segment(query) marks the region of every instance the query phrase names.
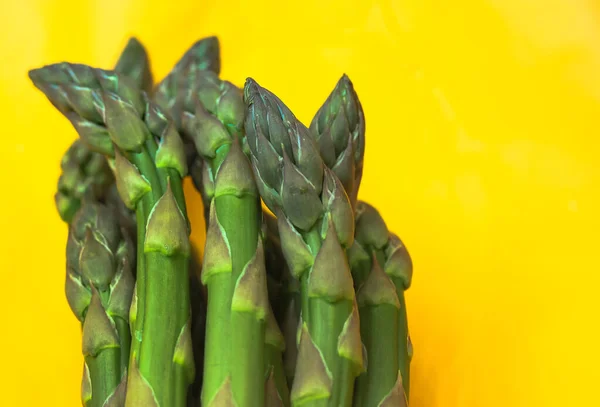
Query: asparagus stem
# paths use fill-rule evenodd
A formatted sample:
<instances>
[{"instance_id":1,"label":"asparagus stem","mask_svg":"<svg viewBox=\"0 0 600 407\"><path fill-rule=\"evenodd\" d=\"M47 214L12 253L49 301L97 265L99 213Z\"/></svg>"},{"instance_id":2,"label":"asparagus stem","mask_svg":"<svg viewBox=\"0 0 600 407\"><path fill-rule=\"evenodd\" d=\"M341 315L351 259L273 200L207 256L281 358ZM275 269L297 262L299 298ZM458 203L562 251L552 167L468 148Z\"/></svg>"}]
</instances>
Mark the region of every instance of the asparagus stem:
<instances>
[{"instance_id":1,"label":"asparagus stem","mask_svg":"<svg viewBox=\"0 0 600 407\"><path fill-rule=\"evenodd\" d=\"M277 216L282 249L290 270L300 281L303 332L301 336L296 375L290 397L293 405L344 407L351 405L354 380L362 365L359 319L352 279L344 249L352 244L354 233L354 222L351 204L342 184L333 171L326 168L308 131L276 96L261 87L252 79L248 79L245 88L245 97L248 109L245 125L253 168L261 196L267 205ZM318 372L320 377L316 384L314 377Z\"/></svg>"},{"instance_id":2,"label":"asparagus stem","mask_svg":"<svg viewBox=\"0 0 600 407\"><path fill-rule=\"evenodd\" d=\"M412 264L409 254L399 238L389 232L383 219L377 210L369 204L359 201L356 207L356 239L353 246L349 251L354 276L362 276L357 285L360 291L373 291L374 281L378 281L379 290L386 293L386 298L392 298L388 291L390 286L395 290L395 302L397 310L395 322L384 331L389 334L394 330L396 339L396 354L393 359L388 356L388 361L397 360L397 367L389 366L381 369L378 363L376 372L367 371L358 381L359 393L362 400L357 406L379 405L384 395L388 393L393 383L397 383L397 372L400 372L403 394L408 400L410 380L410 370L411 348L407 320L407 315L404 291L410 287L412 276ZM373 338L367 337L365 341L370 367L373 358L377 356L384 344L372 345ZM361 318L365 318L364 323L370 325L376 319L372 313L376 311L365 305L361 309ZM380 275L380 265L384 265L384 270L390 282L385 282ZM375 382L370 376L375 373L383 377ZM373 301L368 301L364 304L379 304ZM384 341L384 337L376 337L380 341ZM372 268L368 267L369 263L374 264ZM381 308L381 303L375 308Z\"/></svg>"},{"instance_id":3,"label":"asparagus stem","mask_svg":"<svg viewBox=\"0 0 600 407\"><path fill-rule=\"evenodd\" d=\"M206 405L229 396L229 392L239 407L264 405L264 380L261 374L264 360L265 310L268 302L262 245L259 241L261 208L249 161L241 149L243 133L244 106L239 90L229 83L220 80L214 72L200 71L195 73L196 82L186 90L192 93L178 105L183 112L180 122L187 137L193 141L199 153L205 160L205 169L214 183L213 196L210 210L202 280L208 287L207 327L202 403ZM178 115L178 110L174 109L171 114ZM236 334L231 330L234 325L236 329Z\"/></svg>"},{"instance_id":4,"label":"asparagus stem","mask_svg":"<svg viewBox=\"0 0 600 407\"><path fill-rule=\"evenodd\" d=\"M181 178L187 171L183 143L164 113L155 105L146 101L144 95L127 78L115 73L78 65L64 63L43 68L30 74L33 80L74 124L82 138L99 152L113 158L118 192L126 206L137 211L138 224L138 242L142 240L145 259L139 263L135 315L135 338L128 377L127 406L162 407L173 407L176 389L182 387L184 392L194 375L189 324L189 288L188 283L189 231L185 214L173 194L171 185L181 184ZM178 177L167 177L162 169L176 170ZM182 368L186 374L164 374ZM160 143L154 152L153 139L159 139ZM177 382L179 377L186 377L186 382ZM165 325L174 328L164 331Z\"/></svg>"}]
</instances>

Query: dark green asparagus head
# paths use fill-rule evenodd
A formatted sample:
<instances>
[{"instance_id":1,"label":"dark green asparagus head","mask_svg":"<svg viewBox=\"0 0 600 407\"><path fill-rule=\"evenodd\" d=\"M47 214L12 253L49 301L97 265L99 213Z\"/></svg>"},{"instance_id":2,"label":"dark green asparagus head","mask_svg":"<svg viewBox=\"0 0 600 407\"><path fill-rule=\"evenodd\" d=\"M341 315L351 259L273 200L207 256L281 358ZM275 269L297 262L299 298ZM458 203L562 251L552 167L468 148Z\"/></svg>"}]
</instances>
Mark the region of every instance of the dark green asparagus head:
<instances>
[{"instance_id":1,"label":"dark green asparagus head","mask_svg":"<svg viewBox=\"0 0 600 407\"><path fill-rule=\"evenodd\" d=\"M96 202L85 200L70 226L67 247L67 267L66 294L69 305L79 320L84 321L94 290L98 292L102 300L102 304L109 316L118 316L127 321L133 290L134 283L131 266L135 264L135 248L126 231L120 227L117 216L109 207Z\"/></svg>"},{"instance_id":2,"label":"dark green asparagus head","mask_svg":"<svg viewBox=\"0 0 600 407\"><path fill-rule=\"evenodd\" d=\"M405 246L397 236L389 231L387 226L379 211L366 202L358 201L356 206L355 225L355 238L354 243L347 253L357 288L363 283L371 270L373 253L381 252L384 258L378 259L386 273L391 277L400 279L405 289L410 288L412 277L412 260Z\"/></svg>"},{"instance_id":3,"label":"dark green asparagus head","mask_svg":"<svg viewBox=\"0 0 600 407\"><path fill-rule=\"evenodd\" d=\"M58 182L58 190L55 196L55 203L60 216L67 223L71 222L75 214L80 208L82 199L87 196L91 200L99 200L105 195L107 190L114 181L114 177L104 156L100 154L90 151L82 141L76 140L69 148L62 158L61 163L61 167L62 173Z\"/></svg>"},{"instance_id":4,"label":"dark green asparagus head","mask_svg":"<svg viewBox=\"0 0 600 407\"><path fill-rule=\"evenodd\" d=\"M137 88L147 92L151 92L153 85L153 77L149 57L146 50L136 37L131 37L121 54L115 67L115 71L132 79L134 82Z\"/></svg>"},{"instance_id":5,"label":"dark green asparagus head","mask_svg":"<svg viewBox=\"0 0 600 407\"><path fill-rule=\"evenodd\" d=\"M243 136L244 111L245 107L240 90L230 82L221 80L216 73L209 71L199 71L194 86L186 91L183 99L182 132L185 136L193 141L200 156L208 160L214 159L217 155L219 148L232 143L234 138Z\"/></svg>"},{"instance_id":6,"label":"dark green asparagus head","mask_svg":"<svg viewBox=\"0 0 600 407\"><path fill-rule=\"evenodd\" d=\"M365 123L363 110L352 83L347 75L343 75L336 85L333 91L313 118L310 129L312 135L318 143L321 156L326 166L332 169L342 183L354 206L356 201L359 185L362 178L364 153L365 149Z\"/></svg>"},{"instance_id":7,"label":"dark green asparagus head","mask_svg":"<svg viewBox=\"0 0 600 407\"><path fill-rule=\"evenodd\" d=\"M81 140L77 139L73 143L63 157L61 163L62 172L58 184L58 191L55 196L56 206L61 217L65 222L70 223L75 213L80 207L82 198L86 196L95 201L101 201L105 199L111 203L114 208L118 210L123 220L130 224L128 217L132 214L120 210L124 208L118 200L114 200L115 195L110 192L114 191L114 177L104 156L93 151ZM122 52L116 65L115 71L131 79L138 89L150 89L152 85L152 76L149 63L148 56L142 44L135 38L131 38ZM40 85L47 87L52 85L48 83Z\"/></svg>"},{"instance_id":8,"label":"dark green asparagus head","mask_svg":"<svg viewBox=\"0 0 600 407\"><path fill-rule=\"evenodd\" d=\"M156 103L172 115L178 125L181 118L183 101L182 98L186 91L193 88L198 74L204 71L209 71L218 75L220 71L220 46L217 37L210 37L199 40L189 48L167 76L158 84L154 92L153 98Z\"/></svg>"},{"instance_id":9,"label":"dark green asparagus head","mask_svg":"<svg viewBox=\"0 0 600 407\"><path fill-rule=\"evenodd\" d=\"M351 210L347 196L339 180L334 173L326 168L319 154L318 147L311 137L307 128L299 121L285 104L271 92L261 87L253 79L248 79L245 86L244 95L247 108L247 112L244 126L256 179L261 196L270 210L275 213L282 212L293 226L301 231L308 231L318 225L323 235L327 226L323 221L325 213L330 210L334 215L334 222L342 243L347 244L352 241L349 228L353 230L353 225L346 224L349 218L352 223Z\"/></svg>"}]
</instances>

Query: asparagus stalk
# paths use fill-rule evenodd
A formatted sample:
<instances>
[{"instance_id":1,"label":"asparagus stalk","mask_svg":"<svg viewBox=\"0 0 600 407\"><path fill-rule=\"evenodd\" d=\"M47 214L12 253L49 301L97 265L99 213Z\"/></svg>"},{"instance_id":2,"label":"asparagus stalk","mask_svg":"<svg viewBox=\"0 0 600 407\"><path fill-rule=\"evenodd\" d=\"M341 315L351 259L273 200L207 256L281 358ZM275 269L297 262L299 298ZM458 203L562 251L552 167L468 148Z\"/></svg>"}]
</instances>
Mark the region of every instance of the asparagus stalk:
<instances>
[{"instance_id":1,"label":"asparagus stalk","mask_svg":"<svg viewBox=\"0 0 600 407\"><path fill-rule=\"evenodd\" d=\"M264 383L266 378L261 375L265 360L264 354L266 321L269 310L267 292L263 245L260 236L261 211L260 204L249 161L242 150L244 106L240 90L230 83L220 80L213 71L198 71L194 88L189 91L190 96L185 99L182 121L185 135L193 140L205 164L204 170L214 182L214 188L212 193L202 279L208 288L208 301L204 380L202 395L203 405L216 405L217 400L231 399L239 406L256 406L265 404ZM230 386L231 394L221 393Z\"/></svg>"},{"instance_id":2,"label":"asparagus stalk","mask_svg":"<svg viewBox=\"0 0 600 407\"><path fill-rule=\"evenodd\" d=\"M83 353L85 361L82 388L82 404L87 407L119 406L124 403L130 336L127 320L133 292L134 281L130 267L132 260L135 256L135 250L124 229L119 227L118 219L110 208L92 200L84 200L80 209L74 217L70 226L67 250L67 275L65 289L68 302L73 312L83 325Z\"/></svg>"},{"instance_id":3,"label":"asparagus stalk","mask_svg":"<svg viewBox=\"0 0 600 407\"><path fill-rule=\"evenodd\" d=\"M365 330L367 337L365 338L370 365L373 357L378 357L379 349L391 346L391 328L395 327L397 340L397 357L388 356L388 363L397 360L404 391L408 400L410 381L410 361L412 357L412 346L409 335L404 291L410 287L412 276L412 261L405 246L397 236L390 233L383 219L377 210L369 204L359 201L356 208L356 231L354 244L349 251L354 278L359 291L371 298L374 291L380 295L380 304L372 299L363 301L366 324L374 323L377 318L383 323L383 313L389 316L393 311L384 305L392 302L386 281L378 270L379 265L383 265L384 272L389 278L395 289L398 302L397 322L387 322L392 325L386 331L388 335L373 335L374 331ZM371 372L367 371L359 381L361 383L358 387L362 393L376 391L380 397L397 381L395 369L389 365L384 368L378 364ZM386 378L374 379L372 375L383 375L385 368ZM375 383L376 390L366 383ZM371 269L370 264L377 264ZM368 353L370 347L373 354ZM375 282L378 289L374 290ZM369 404L356 404L361 406Z\"/></svg>"},{"instance_id":4,"label":"asparagus stalk","mask_svg":"<svg viewBox=\"0 0 600 407\"><path fill-rule=\"evenodd\" d=\"M400 305L394 284L381 268L377 256L372 255L372 266L367 278L357 294L361 320L361 335L368 357L368 365L366 371L361 374L357 380L354 398L354 407L378 407L396 383L398 374L398 326Z\"/></svg>"},{"instance_id":5,"label":"asparagus stalk","mask_svg":"<svg viewBox=\"0 0 600 407\"><path fill-rule=\"evenodd\" d=\"M260 194L266 204L277 216L282 249L290 270L301 281L301 318L303 322L295 380L291 392L292 406L351 406L354 378L362 368L362 348L360 342L359 319L352 280L344 248L353 244L354 222L351 205L340 181L334 173L324 166L315 143L309 135L309 131L275 95L260 86L252 79L247 79L244 92L247 109L245 128L254 172Z\"/></svg>"},{"instance_id":6,"label":"asparagus stalk","mask_svg":"<svg viewBox=\"0 0 600 407\"><path fill-rule=\"evenodd\" d=\"M320 153L325 165L333 171L340 180L349 197L353 207L355 207L360 183L362 178L365 146L365 122L362 107L352 83L347 75L343 75L327 99L318 111L312 121L310 127L311 133L318 144Z\"/></svg>"},{"instance_id":7,"label":"asparagus stalk","mask_svg":"<svg viewBox=\"0 0 600 407\"><path fill-rule=\"evenodd\" d=\"M84 141L97 152L113 157L118 190L125 204L136 211L138 234L137 282L131 316L134 333L128 380L127 406L180 406L184 404L188 385L193 379L194 369L190 335L190 312L188 279L189 235L181 179L187 171L182 142L174 127L157 106L145 100L145 94L139 92L129 79L113 72L96 69L83 65L62 63L31 71L30 76L34 83L73 124Z\"/></svg>"}]
</instances>

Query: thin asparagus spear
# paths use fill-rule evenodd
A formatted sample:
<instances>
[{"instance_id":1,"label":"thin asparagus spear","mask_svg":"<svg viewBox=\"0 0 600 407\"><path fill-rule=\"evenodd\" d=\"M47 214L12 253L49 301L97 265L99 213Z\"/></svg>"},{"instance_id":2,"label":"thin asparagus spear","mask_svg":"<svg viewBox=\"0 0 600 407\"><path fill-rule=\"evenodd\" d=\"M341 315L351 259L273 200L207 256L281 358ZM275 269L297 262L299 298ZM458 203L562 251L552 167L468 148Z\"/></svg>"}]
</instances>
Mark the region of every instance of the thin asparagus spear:
<instances>
[{"instance_id":1,"label":"thin asparagus spear","mask_svg":"<svg viewBox=\"0 0 600 407\"><path fill-rule=\"evenodd\" d=\"M412 346L408 329L404 291L410 287L412 276L412 261L405 247L397 236L390 233L383 219L377 210L366 202L358 201L356 209L356 231L354 245L349 251L351 264L356 285L360 292L362 286L367 284L371 278L368 265L376 260L379 265L383 265L384 270L394 284L399 304L398 318L396 322L398 343L397 350L398 369L401 373L404 390L408 400L410 380L410 362L412 355ZM397 380L388 376L386 382L394 382ZM384 340L385 338L378 336L376 340ZM387 368L388 374L396 374ZM386 346L383 344L375 346Z\"/></svg>"},{"instance_id":2,"label":"thin asparagus spear","mask_svg":"<svg viewBox=\"0 0 600 407\"><path fill-rule=\"evenodd\" d=\"M327 99L318 111L312 121L310 127L311 133L317 142L324 164L336 174L347 192L353 207L355 207L360 183L362 178L365 146L365 122L362 107L352 83L347 75L343 75Z\"/></svg>"},{"instance_id":3,"label":"thin asparagus spear","mask_svg":"<svg viewBox=\"0 0 600 407\"><path fill-rule=\"evenodd\" d=\"M182 121L186 136L193 140L205 163L205 170L214 182L214 194L211 201L202 280L208 287L207 333L206 338L204 381L202 395L203 405L213 405L218 397L228 396L218 393L226 381L230 381L231 397L239 407L263 405L265 399L263 374L266 318L268 311L268 302L263 247L260 237L260 203L249 161L242 151L244 106L240 91L230 83L219 79L215 73L210 71L198 71L193 92L194 96L187 97ZM214 249L224 244L227 249L222 251Z\"/></svg>"},{"instance_id":4,"label":"thin asparagus spear","mask_svg":"<svg viewBox=\"0 0 600 407\"><path fill-rule=\"evenodd\" d=\"M277 215L283 253L293 274L301 281L302 312L301 316L303 323L295 380L291 392L292 406L351 406L354 379L362 367L362 349L360 341L359 319L351 276L344 248L352 244L354 225L351 205L340 181L331 170L325 168L316 145L309 135L309 131L275 95L260 86L252 79L247 79L244 92L248 112L245 127L253 168L261 196L270 210Z\"/></svg>"},{"instance_id":5,"label":"thin asparagus spear","mask_svg":"<svg viewBox=\"0 0 600 407\"><path fill-rule=\"evenodd\" d=\"M130 340L130 335L127 320L133 292L134 281L130 268L131 261L135 256L135 249L118 223L118 219L110 208L91 200L84 200L80 209L75 216L70 226L67 250L67 276L65 289L68 302L72 310L83 325L83 354L85 359L84 376L82 386L82 404L87 407L98 407L123 405L127 376L127 358Z\"/></svg>"},{"instance_id":6,"label":"thin asparagus spear","mask_svg":"<svg viewBox=\"0 0 600 407\"><path fill-rule=\"evenodd\" d=\"M398 373L398 316L400 305L394 284L381 268L375 254L372 259L372 266L368 277L357 293L361 320L361 335L368 357L368 367L357 379L354 400L354 407L378 407L382 401L394 386L396 382Z\"/></svg>"},{"instance_id":7,"label":"thin asparagus spear","mask_svg":"<svg viewBox=\"0 0 600 407\"><path fill-rule=\"evenodd\" d=\"M94 69L84 65L61 63L30 71L31 80L73 124L83 139L98 152L113 157L118 190L125 204L136 211L138 232L137 282L132 317L135 334L128 379L127 406L181 406L185 401L188 386L195 376L190 334L190 312L188 279L189 235L181 179L187 171L182 142L173 126L159 108L145 100L144 93L140 93L128 78L109 71Z\"/></svg>"}]
</instances>

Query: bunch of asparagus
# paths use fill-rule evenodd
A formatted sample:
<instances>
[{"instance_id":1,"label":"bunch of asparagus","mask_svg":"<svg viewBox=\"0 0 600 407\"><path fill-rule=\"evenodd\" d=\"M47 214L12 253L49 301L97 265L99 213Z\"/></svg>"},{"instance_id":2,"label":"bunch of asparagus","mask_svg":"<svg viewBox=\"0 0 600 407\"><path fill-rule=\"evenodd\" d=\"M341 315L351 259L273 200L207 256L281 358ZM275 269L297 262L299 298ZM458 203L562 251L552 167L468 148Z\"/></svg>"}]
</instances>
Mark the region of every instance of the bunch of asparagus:
<instances>
[{"instance_id":1,"label":"bunch of asparagus","mask_svg":"<svg viewBox=\"0 0 600 407\"><path fill-rule=\"evenodd\" d=\"M365 124L363 111L351 81L344 74L307 128L278 97L249 78L242 89L220 78L219 42L214 36L196 42L162 81L155 86L146 49L132 37L112 70L79 64L58 63L29 71L32 82L75 127L79 137L63 156L55 201L58 213L69 226L65 291L69 306L82 325L83 376L81 394L84 407L138 407L231 406L382 407L408 405L411 350L404 293L411 285L412 261L400 238L390 232L376 208L357 199L363 171ZM202 260L189 240L190 229L182 180L189 175L203 198L206 221L206 238Z\"/></svg>"}]
</instances>

